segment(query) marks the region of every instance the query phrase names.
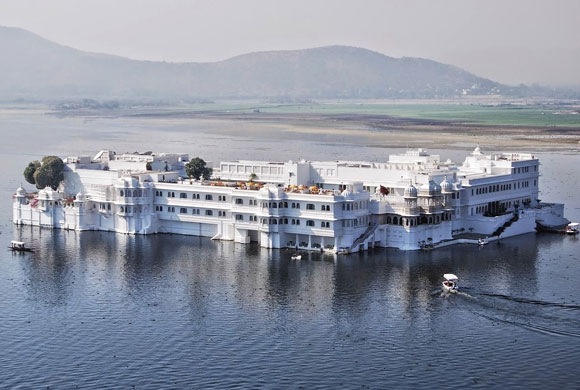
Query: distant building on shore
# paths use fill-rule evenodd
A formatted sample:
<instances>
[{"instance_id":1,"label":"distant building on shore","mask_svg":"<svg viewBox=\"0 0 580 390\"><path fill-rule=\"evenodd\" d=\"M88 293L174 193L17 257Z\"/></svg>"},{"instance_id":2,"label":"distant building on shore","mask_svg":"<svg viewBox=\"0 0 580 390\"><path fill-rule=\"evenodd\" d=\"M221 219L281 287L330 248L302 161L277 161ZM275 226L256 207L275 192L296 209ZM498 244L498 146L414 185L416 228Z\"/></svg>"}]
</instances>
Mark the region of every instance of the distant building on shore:
<instances>
[{"instance_id":1,"label":"distant building on shore","mask_svg":"<svg viewBox=\"0 0 580 390\"><path fill-rule=\"evenodd\" d=\"M17 224L79 230L98 230L132 234L177 233L245 243L256 242L267 248L292 248L338 252L355 252L373 247L394 247L406 250L435 247L479 236L506 237L535 231L537 223L549 228L567 224L561 204L539 203L539 160L531 154L503 153L483 154L478 146L460 166L420 149L390 156L387 162L309 161L268 162L264 161L225 161L216 166L211 180L197 181L186 178L184 167L189 160L188 154L117 154L104 150L91 157L69 157L64 160L66 164L65 179L58 191L47 188L30 195L21 186L14 195L13 222Z\"/></svg>"}]
</instances>

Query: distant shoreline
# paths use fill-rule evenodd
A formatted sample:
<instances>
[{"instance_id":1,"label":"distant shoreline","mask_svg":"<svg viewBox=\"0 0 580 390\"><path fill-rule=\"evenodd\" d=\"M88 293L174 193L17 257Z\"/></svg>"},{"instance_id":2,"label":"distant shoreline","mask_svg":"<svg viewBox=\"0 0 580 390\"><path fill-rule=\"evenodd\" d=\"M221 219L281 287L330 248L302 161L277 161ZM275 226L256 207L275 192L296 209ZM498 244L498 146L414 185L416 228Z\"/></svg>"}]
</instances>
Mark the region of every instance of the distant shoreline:
<instances>
[{"instance_id":1,"label":"distant shoreline","mask_svg":"<svg viewBox=\"0 0 580 390\"><path fill-rule=\"evenodd\" d=\"M166 125L174 122L183 124L189 121L224 121L230 123L244 123L245 133L236 132L235 126L225 126L219 133L238 136L250 135L270 139L290 140L308 137L332 142L383 148L426 147L439 149L470 150L477 143L489 149L543 151L580 151L580 105L568 104L560 106L554 105L503 106L461 105L443 102L408 104L357 103L315 104L268 104L257 102L226 102L202 104L169 106L145 106L121 107L114 109L86 109L58 110L44 105L44 113L52 116L97 119L113 118L136 119L153 123L162 122ZM42 110L42 106L11 105L0 105L0 109ZM555 125L551 126L541 125L553 120Z\"/></svg>"}]
</instances>

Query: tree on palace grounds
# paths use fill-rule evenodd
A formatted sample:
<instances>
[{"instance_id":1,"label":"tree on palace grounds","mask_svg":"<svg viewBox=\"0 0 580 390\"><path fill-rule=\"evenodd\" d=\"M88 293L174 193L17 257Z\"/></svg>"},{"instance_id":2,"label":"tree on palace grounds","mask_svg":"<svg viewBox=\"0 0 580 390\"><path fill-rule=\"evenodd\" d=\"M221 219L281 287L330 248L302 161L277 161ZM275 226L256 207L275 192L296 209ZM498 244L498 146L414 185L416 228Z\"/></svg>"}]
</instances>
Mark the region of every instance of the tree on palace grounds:
<instances>
[{"instance_id":1,"label":"tree on palace grounds","mask_svg":"<svg viewBox=\"0 0 580 390\"><path fill-rule=\"evenodd\" d=\"M29 163L24 172L24 176L26 181L32 184L35 184L38 189L42 189L48 186L55 190L56 190L64 178L64 163L58 156L45 156L41 162L35 161Z\"/></svg>"},{"instance_id":2,"label":"tree on palace grounds","mask_svg":"<svg viewBox=\"0 0 580 390\"><path fill-rule=\"evenodd\" d=\"M35 184L34 175L35 171L39 168L40 168L41 164L39 161L34 161L29 163L27 167L25 169L23 174L26 181L31 184Z\"/></svg>"},{"instance_id":3,"label":"tree on palace grounds","mask_svg":"<svg viewBox=\"0 0 580 390\"><path fill-rule=\"evenodd\" d=\"M185 169L186 173L190 178L194 178L198 180L202 177L205 179L209 179L212 174L212 169L207 167L206 168L206 163L202 158L196 157L190 161L185 165Z\"/></svg>"}]
</instances>

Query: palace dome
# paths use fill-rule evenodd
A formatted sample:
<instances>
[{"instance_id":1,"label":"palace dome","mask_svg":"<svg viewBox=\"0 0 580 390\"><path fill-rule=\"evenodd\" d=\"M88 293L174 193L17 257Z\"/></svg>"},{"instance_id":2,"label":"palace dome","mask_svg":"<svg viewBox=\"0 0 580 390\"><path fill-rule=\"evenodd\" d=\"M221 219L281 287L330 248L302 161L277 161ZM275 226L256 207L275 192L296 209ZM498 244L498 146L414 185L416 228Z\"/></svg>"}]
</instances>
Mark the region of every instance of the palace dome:
<instances>
[{"instance_id":1,"label":"palace dome","mask_svg":"<svg viewBox=\"0 0 580 390\"><path fill-rule=\"evenodd\" d=\"M417 190L415 186L410 182L408 187L405 189L404 193L404 197L410 198L411 197L417 197Z\"/></svg>"},{"instance_id":2,"label":"palace dome","mask_svg":"<svg viewBox=\"0 0 580 390\"><path fill-rule=\"evenodd\" d=\"M20 185L17 189L16 192L16 196L23 197L27 195L27 193L25 189Z\"/></svg>"},{"instance_id":3,"label":"palace dome","mask_svg":"<svg viewBox=\"0 0 580 390\"><path fill-rule=\"evenodd\" d=\"M446 175L444 179L441 183L441 191L445 193L451 193L453 190L453 185L447 180L447 176Z\"/></svg>"}]
</instances>

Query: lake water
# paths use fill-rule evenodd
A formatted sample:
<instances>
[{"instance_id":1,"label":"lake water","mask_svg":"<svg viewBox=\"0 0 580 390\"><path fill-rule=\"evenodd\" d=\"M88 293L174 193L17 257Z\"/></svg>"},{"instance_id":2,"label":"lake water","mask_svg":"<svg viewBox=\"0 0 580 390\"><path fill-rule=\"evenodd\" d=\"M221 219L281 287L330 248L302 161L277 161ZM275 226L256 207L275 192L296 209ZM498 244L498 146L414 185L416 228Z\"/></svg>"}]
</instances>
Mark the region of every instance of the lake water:
<instances>
[{"instance_id":1,"label":"lake water","mask_svg":"<svg viewBox=\"0 0 580 390\"><path fill-rule=\"evenodd\" d=\"M291 158L384 160L391 151L346 140L283 137L254 135L251 124L222 121L149 121L134 119L82 120L57 118L33 113L0 111L0 162L4 168L0 191L0 246L7 246L11 239L30 241L37 250L31 254L0 253L0 388L213 388L217 389L238 388L424 388L447 387L492 388L579 388L580 340L580 239L553 234L523 235L481 248L459 245L428 252L405 252L388 249L337 257L315 253L304 256L302 262L290 261L291 252L178 235L129 236L100 232L72 232L13 226L11 222L11 198L27 162L47 154L69 155L109 148L121 151L182 151L211 160L246 158L287 160ZM542 199L565 202L568 218L580 220L578 193L578 154L540 154ZM440 295L441 274L455 272L461 279L462 293L450 296ZM437 151L445 157L461 160L466 152Z\"/></svg>"}]
</instances>

